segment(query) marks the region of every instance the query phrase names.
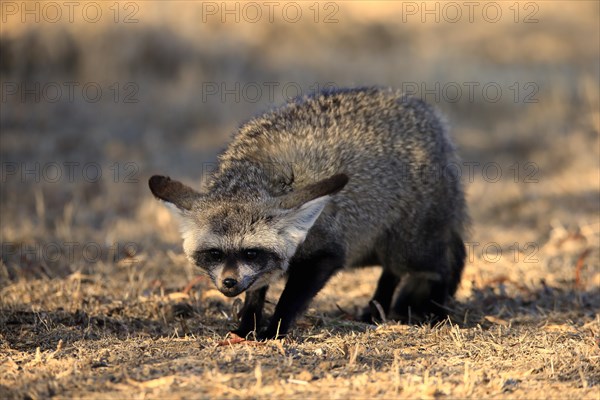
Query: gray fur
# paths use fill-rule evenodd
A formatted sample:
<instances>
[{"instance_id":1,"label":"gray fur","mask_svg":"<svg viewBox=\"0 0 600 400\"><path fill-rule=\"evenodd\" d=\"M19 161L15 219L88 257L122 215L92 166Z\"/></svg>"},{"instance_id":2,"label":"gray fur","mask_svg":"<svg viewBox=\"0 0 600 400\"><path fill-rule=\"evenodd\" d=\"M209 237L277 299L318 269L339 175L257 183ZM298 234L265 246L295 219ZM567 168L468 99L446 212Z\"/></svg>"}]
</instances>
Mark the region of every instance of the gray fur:
<instances>
[{"instance_id":1,"label":"gray fur","mask_svg":"<svg viewBox=\"0 0 600 400\"><path fill-rule=\"evenodd\" d=\"M394 307L395 315L401 317L430 299L441 304L456 291L464 263L463 239L468 218L463 192L457 171L458 159L443 119L433 108L420 100L390 89L366 88L330 91L299 99L250 120L241 127L220 159L219 167L209 180L206 190L196 196L176 183L172 191L165 187L165 178L155 178L155 185L149 184L155 196L179 206L184 217L183 232L185 253L192 259L199 248L216 248L234 251L254 247L269 249L279 258L280 264L263 273L269 276L248 289L254 290L287 271L289 264L326 249L335 248L344 266L380 264L393 276L404 279ZM439 311L426 306L423 311ZM181 202L175 197L182 192ZM256 270L259 277L264 271Z\"/></svg>"}]
</instances>

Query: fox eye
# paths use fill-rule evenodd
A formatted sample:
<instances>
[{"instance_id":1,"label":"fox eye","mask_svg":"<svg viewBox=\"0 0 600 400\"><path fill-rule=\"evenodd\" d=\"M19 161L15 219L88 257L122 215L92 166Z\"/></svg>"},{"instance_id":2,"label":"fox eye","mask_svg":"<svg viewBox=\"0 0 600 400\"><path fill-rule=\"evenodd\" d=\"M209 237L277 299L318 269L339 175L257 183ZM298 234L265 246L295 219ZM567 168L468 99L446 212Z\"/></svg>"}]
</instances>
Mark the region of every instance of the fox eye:
<instances>
[{"instance_id":1,"label":"fox eye","mask_svg":"<svg viewBox=\"0 0 600 400\"><path fill-rule=\"evenodd\" d=\"M224 256L223 252L217 249L211 249L207 251L207 253L209 257L212 262L218 262L222 260Z\"/></svg>"},{"instance_id":2,"label":"fox eye","mask_svg":"<svg viewBox=\"0 0 600 400\"><path fill-rule=\"evenodd\" d=\"M259 254L259 251L254 249L248 249L243 251L243 255L246 260L253 260L257 258Z\"/></svg>"}]
</instances>

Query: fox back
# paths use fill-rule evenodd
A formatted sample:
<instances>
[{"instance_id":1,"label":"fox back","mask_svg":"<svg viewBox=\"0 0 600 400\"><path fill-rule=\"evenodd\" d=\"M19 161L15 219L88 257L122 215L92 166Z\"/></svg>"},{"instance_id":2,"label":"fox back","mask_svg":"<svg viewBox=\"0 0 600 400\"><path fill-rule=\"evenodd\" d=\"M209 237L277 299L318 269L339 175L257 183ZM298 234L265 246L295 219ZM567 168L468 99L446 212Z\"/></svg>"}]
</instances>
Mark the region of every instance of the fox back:
<instances>
[{"instance_id":1,"label":"fox back","mask_svg":"<svg viewBox=\"0 0 600 400\"><path fill-rule=\"evenodd\" d=\"M280 275L287 275L288 281L267 330L257 332L259 337L273 337L284 333L336 270L344 267L380 264L384 270L370 306L360 317L367 321L390 312L398 319L419 315L438 317L444 314L443 304L456 290L464 263L465 253L463 239L467 215L456 154L443 119L433 108L420 100L389 89L366 88L328 91L299 99L250 120L241 127L219 160L219 167L210 178L204 191L198 192L176 181L157 176L151 178L150 188L157 197L175 205L182 215L184 250L190 259L208 273L222 292L232 296L247 291L238 334L245 335L257 329L268 284Z\"/></svg>"}]
</instances>

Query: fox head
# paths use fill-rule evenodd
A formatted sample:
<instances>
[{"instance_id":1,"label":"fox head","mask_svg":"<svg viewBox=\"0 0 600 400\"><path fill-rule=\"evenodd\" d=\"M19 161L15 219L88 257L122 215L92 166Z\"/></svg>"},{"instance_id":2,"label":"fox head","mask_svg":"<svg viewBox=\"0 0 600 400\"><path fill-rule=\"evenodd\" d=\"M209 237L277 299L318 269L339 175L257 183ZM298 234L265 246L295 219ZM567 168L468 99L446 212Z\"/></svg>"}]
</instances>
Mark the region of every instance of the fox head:
<instances>
[{"instance_id":1,"label":"fox head","mask_svg":"<svg viewBox=\"0 0 600 400\"><path fill-rule=\"evenodd\" d=\"M172 206L181 217L181 226L184 252L190 261L205 271L222 293L230 297L236 296L248 289L255 290L268 284L287 270L290 260L329 201L330 196L342 189L349 180L345 174L338 174L277 197L257 196L241 201L235 196L214 196L209 192L201 193L179 182L164 176L152 176L149 181L149 186L154 196Z\"/></svg>"}]
</instances>

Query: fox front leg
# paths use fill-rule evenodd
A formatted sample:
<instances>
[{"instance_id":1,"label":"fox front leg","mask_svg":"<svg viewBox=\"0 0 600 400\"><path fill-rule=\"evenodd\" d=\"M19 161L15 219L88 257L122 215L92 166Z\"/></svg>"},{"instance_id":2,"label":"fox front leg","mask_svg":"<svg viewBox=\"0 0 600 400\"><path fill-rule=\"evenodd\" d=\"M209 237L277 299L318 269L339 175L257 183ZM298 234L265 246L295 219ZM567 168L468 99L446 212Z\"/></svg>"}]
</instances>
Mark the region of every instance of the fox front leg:
<instances>
[{"instance_id":1,"label":"fox front leg","mask_svg":"<svg viewBox=\"0 0 600 400\"><path fill-rule=\"evenodd\" d=\"M304 311L310 302L323 287L332 275L339 269L343 267L343 257L337 252L328 251L318 253L310 257L293 260L289 270L289 276L286 285L273 314L267 329L259 333L258 339L274 339L285 335L300 313Z\"/></svg>"},{"instance_id":2,"label":"fox front leg","mask_svg":"<svg viewBox=\"0 0 600 400\"><path fill-rule=\"evenodd\" d=\"M263 309L268 286L252 291L246 292L245 297L244 304L240 314L240 323L237 329L231 332L240 337L245 338L249 333L258 329L262 316Z\"/></svg>"}]
</instances>

